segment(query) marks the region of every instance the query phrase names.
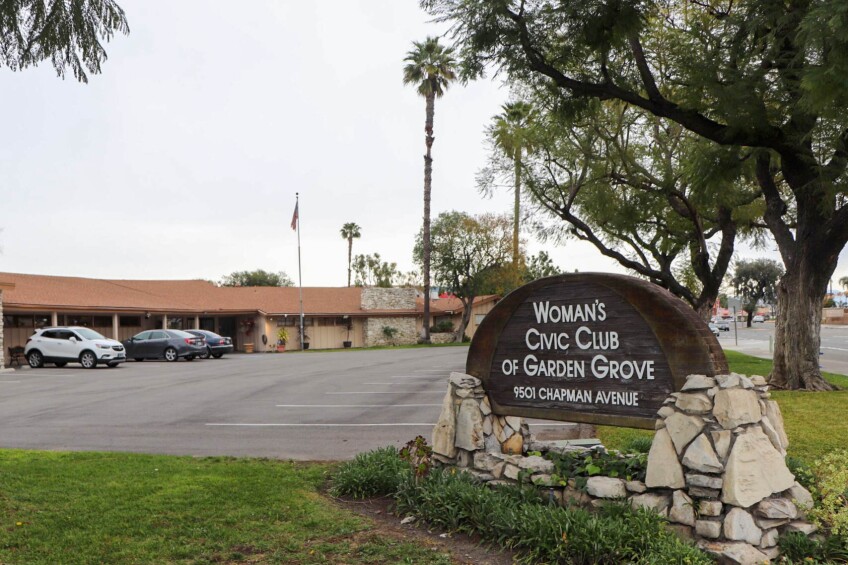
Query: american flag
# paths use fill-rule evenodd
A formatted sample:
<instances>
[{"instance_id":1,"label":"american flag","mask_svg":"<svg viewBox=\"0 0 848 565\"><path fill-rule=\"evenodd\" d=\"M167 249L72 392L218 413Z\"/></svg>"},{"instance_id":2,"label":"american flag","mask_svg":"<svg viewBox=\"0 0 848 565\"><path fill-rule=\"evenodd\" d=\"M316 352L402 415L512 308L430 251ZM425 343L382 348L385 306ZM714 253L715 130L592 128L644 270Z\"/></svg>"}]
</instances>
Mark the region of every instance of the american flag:
<instances>
[{"instance_id":1,"label":"american flag","mask_svg":"<svg viewBox=\"0 0 848 565\"><path fill-rule=\"evenodd\" d=\"M298 211L299 203L297 203L293 214L291 223L291 227L293 230L297 230L298 225L299 213Z\"/></svg>"}]
</instances>

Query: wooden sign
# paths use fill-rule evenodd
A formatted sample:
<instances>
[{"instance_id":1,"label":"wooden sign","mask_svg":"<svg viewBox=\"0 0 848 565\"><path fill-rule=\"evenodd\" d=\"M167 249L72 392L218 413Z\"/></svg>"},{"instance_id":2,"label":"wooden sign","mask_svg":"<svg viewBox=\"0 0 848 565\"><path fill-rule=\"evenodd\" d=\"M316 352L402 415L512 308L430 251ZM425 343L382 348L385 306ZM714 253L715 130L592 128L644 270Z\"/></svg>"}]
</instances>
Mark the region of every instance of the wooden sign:
<instances>
[{"instance_id":1,"label":"wooden sign","mask_svg":"<svg viewBox=\"0 0 848 565\"><path fill-rule=\"evenodd\" d=\"M689 306L657 285L625 275L583 273L564 275L537 280L514 291L499 302L478 327L469 350L466 372L481 379L495 414L653 429L657 411L670 393L680 390L689 374L715 375L729 372L727 362L718 341L706 325Z\"/></svg>"}]
</instances>

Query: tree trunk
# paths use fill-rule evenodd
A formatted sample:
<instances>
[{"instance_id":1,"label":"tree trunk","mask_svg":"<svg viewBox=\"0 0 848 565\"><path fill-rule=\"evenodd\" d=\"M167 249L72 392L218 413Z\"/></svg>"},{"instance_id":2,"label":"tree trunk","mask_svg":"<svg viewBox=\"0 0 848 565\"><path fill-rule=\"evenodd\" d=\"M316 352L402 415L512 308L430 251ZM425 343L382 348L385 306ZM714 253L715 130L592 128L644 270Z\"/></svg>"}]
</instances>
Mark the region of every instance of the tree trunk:
<instances>
[{"instance_id":1,"label":"tree trunk","mask_svg":"<svg viewBox=\"0 0 848 565\"><path fill-rule=\"evenodd\" d=\"M470 322L470 318L472 314L472 308L475 295L470 297L461 299L463 306L463 313L461 318L460 325L455 334L454 341L458 343L461 342L467 328Z\"/></svg>"},{"instance_id":2,"label":"tree trunk","mask_svg":"<svg viewBox=\"0 0 848 565\"><path fill-rule=\"evenodd\" d=\"M696 312L701 319L705 322L710 322L712 315L712 310L714 303L703 302L703 303L699 305L695 308Z\"/></svg>"},{"instance_id":3,"label":"tree trunk","mask_svg":"<svg viewBox=\"0 0 848 565\"><path fill-rule=\"evenodd\" d=\"M430 273L431 251L430 220L430 208L432 173L432 164L431 149L434 139L433 133L434 103L435 96L432 92L426 96L426 110L425 133L426 153L424 159L425 164L424 173L424 206L423 229L423 256L424 302L423 323L424 335L423 339L424 343L430 343Z\"/></svg>"},{"instance_id":4,"label":"tree trunk","mask_svg":"<svg viewBox=\"0 0 848 565\"><path fill-rule=\"evenodd\" d=\"M348 282L347 286L350 287L351 285L351 275L352 253L352 238L348 238L349 245L348 262Z\"/></svg>"},{"instance_id":5,"label":"tree trunk","mask_svg":"<svg viewBox=\"0 0 848 565\"><path fill-rule=\"evenodd\" d=\"M822 314L822 297L824 293L824 286L818 281L813 268L805 258L801 257L797 265L787 265L787 272L778 285L778 312L776 318L774 364L769 380L772 387L792 390L799 389L814 391L835 390L821 375L819 365L820 343L820 329Z\"/></svg>"},{"instance_id":6,"label":"tree trunk","mask_svg":"<svg viewBox=\"0 0 848 565\"><path fill-rule=\"evenodd\" d=\"M521 172L521 151L520 147L515 150L514 161L514 204L513 237L513 265L517 271L519 259L519 233L520 211Z\"/></svg>"}]
</instances>

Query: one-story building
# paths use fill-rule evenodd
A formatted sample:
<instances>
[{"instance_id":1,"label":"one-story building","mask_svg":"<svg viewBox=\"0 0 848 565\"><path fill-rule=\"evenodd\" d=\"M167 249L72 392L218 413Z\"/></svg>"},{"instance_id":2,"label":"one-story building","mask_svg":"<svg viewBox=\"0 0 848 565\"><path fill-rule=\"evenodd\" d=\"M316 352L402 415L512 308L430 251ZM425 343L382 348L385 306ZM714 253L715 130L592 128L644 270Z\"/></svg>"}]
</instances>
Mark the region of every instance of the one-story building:
<instances>
[{"instance_id":1,"label":"one-story building","mask_svg":"<svg viewBox=\"0 0 848 565\"><path fill-rule=\"evenodd\" d=\"M144 330L160 328L179 329L205 329L233 338L237 350L272 351L276 349L279 328L286 328L289 338L285 349L299 349L300 288L292 287L221 287L204 280L116 280L6 273L0 273L0 281L5 281L0 309L5 336L4 352L10 347L23 345L36 328L63 325L87 326L113 339L124 340ZM302 291L305 341L311 349L373 346L387 343L404 344L417 342L423 324L423 299L414 288L328 287L304 287ZM454 297L431 299L431 324L447 319L457 327L463 310L461 302ZM467 335L472 336L483 317L493 308L498 296L481 296L475 301ZM434 341L448 341L450 336L434 334Z\"/></svg>"}]
</instances>

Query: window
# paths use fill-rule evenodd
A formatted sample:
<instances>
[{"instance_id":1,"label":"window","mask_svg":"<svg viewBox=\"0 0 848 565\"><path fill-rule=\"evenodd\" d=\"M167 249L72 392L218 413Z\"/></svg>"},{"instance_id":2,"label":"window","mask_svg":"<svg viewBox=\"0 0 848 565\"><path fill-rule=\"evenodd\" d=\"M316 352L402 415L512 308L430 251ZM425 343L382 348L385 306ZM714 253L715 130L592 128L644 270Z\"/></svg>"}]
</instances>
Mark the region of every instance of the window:
<instances>
[{"instance_id":1,"label":"window","mask_svg":"<svg viewBox=\"0 0 848 565\"><path fill-rule=\"evenodd\" d=\"M155 340L160 339L169 339L169 335L166 332L162 331L153 331L151 337L149 338Z\"/></svg>"},{"instance_id":2,"label":"window","mask_svg":"<svg viewBox=\"0 0 848 565\"><path fill-rule=\"evenodd\" d=\"M57 330L49 330L42 332L41 337L46 338L53 339L57 339L60 332Z\"/></svg>"},{"instance_id":3,"label":"window","mask_svg":"<svg viewBox=\"0 0 848 565\"><path fill-rule=\"evenodd\" d=\"M168 317L168 329L183 329L183 317Z\"/></svg>"},{"instance_id":4,"label":"window","mask_svg":"<svg viewBox=\"0 0 848 565\"><path fill-rule=\"evenodd\" d=\"M93 326L98 327L111 327L113 321L111 316L93 316Z\"/></svg>"},{"instance_id":5,"label":"window","mask_svg":"<svg viewBox=\"0 0 848 565\"><path fill-rule=\"evenodd\" d=\"M136 341L142 341L151 339L151 335L153 334L153 331L148 330L150 331L145 331L138 334L132 338Z\"/></svg>"},{"instance_id":6,"label":"window","mask_svg":"<svg viewBox=\"0 0 848 565\"><path fill-rule=\"evenodd\" d=\"M141 316L119 316L119 322L120 326L124 327L141 326Z\"/></svg>"},{"instance_id":7,"label":"window","mask_svg":"<svg viewBox=\"0 0 848 565\"><path fill-rule=\"evenodd\" d=\"M210 317L201 317L199 321L199 329L207 331L214 332L215 328L215 322L214 318Z\"/></svg>"},{"instance_id":8,"label":"window","mask_svg":"<svg viewBox=\"0 0 848 565\"><path fill-rule=\"evenodd\" d=\"M475 314L475 324L479 325L483 320L485 318L486 314Z\"/></svg>"}]
</instances>

